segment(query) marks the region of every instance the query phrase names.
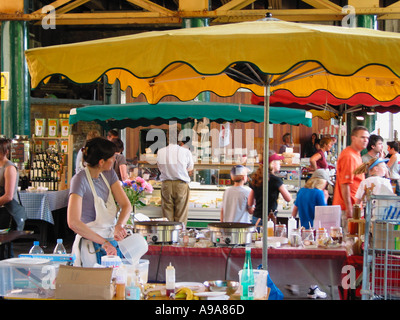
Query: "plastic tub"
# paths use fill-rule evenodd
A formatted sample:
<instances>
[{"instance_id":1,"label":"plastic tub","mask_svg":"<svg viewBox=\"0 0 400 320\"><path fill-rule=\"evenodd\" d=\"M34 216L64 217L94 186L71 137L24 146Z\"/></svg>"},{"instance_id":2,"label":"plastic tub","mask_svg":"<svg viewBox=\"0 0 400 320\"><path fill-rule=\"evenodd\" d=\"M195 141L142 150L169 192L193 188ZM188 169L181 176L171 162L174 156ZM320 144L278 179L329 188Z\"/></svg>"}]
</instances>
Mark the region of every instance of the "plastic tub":
<instances>
[{"instance_id":1,"label":"plastic tub","mask_svg":"<svg viewBox=\"0 0 400 320\"><path fill-rule=\"evenodd\" d=\"M137 269L139 272L140 278L142 283L145 284L148 282L149 262L149 260L144 259L140 259L138 265L137 263L134 267L132 264L126 264L124 265L127 271L128 275L129 276L133 279Z\"/></svg>"}]
</instances>

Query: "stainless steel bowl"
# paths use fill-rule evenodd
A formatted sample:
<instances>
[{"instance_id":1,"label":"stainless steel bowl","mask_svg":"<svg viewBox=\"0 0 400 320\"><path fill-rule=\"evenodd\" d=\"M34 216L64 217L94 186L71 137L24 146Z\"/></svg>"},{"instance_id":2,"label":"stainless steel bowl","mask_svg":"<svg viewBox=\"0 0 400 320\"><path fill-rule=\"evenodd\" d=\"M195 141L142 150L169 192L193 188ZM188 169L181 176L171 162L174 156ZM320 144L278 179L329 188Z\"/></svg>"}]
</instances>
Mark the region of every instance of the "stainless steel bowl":
<instances>
[{"instance_id":1,"label":"stainless steel bowl","mask_svg":"<svg viewBox=\"0 0 400 320\"><path fill-rule=\"evenodd\" d=\"M165 221L145 221L141 222L135 222L134 228L136 233L139 233L145 237L148 243L174 243L178 242L179 238L179 232L183 227L181 222Z\"/></svg>"},{"instance_id":2,"label":"stainless steel bowl","mask_svg":"<svg viewBox=\"0 0 400 320\"><path fill-rule=\"evenodd\" d=\"M212 280L210 281L206 281L203 283L207 289L208 291L215 292L224 292L228 295L233 295L231 294L235 293L239 286L239 282L235 281L227 280Z\"/></svg>"}]
</instances>

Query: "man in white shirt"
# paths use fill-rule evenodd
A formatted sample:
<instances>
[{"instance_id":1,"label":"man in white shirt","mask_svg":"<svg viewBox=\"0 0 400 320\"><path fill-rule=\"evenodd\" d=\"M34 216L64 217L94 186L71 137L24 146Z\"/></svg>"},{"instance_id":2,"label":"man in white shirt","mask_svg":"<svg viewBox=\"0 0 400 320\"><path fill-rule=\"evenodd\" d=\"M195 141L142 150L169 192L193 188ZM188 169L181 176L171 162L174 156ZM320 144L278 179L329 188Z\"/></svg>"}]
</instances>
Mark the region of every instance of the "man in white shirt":
<instances>
[{"instance_id":1,"label":"man in white shirt","mask_svg":"<svg viewBox=\"0 0 400 320\"><path fill-rule=\"evenodd\" d=\"M165 217L170 221L177 221L187 223L188 215L188 208L190 192L189 185L190 179L189 172L193 170L194 165L192 155L188 148L179 146L174 139L171 139L168 146L160 149L157 153L157 162L160 173L160 180L162 181L161 192L161 203L163 215Z\"/></svg>"}]
</instances>

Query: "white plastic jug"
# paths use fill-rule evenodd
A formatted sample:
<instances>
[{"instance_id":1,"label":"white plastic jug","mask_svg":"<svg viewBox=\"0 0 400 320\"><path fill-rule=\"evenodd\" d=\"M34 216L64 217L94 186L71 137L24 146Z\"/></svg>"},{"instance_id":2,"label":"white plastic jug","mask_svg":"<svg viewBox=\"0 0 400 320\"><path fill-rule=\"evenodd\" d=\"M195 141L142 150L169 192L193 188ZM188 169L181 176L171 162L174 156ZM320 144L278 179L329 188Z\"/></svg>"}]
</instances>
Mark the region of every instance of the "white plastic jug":
<instances>
[{"instance_id":1,"label":"white plastic jug","mask_svg":"<svg viewBox=\"0 0 400 320\"><path fill-rule=\"evenodd\" d=\"M148 251L148 244L144 237L139 234L135 233L118 242L120 250L128 262L135 265L139 262L140 258Z\"/></svg>"},{"instance_id":2,"label":"white plastic jug","mask_svg":"<svg viewBox=\"0 0 400 320\"><path fill-rule=\"evenodd\" d=\"M254 279L255 284L254 291L254 299L266 299L268 294L267 284L268 272L267 270L253 269ZM240 270L239 273L239 285L241 282L241 278L242 270ZM238 293L241 290L240 285L239 286Z\"/></svg>"}]
</instances>

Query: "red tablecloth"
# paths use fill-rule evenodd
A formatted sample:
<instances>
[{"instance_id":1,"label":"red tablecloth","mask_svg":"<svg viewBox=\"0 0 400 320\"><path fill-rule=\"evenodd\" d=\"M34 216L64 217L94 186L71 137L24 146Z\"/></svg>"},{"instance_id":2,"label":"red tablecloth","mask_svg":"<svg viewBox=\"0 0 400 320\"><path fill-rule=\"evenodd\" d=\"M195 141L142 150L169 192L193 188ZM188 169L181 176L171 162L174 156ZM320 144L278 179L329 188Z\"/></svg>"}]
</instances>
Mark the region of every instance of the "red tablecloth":
<instances>
[{"instance_id":1,"label":"red tablecloth","mask_svg":"<svg viewBox=\"0 0 400 320\"><path fill-rule=\"evenodd\" d=\"M200 248L182 247L171 245L150 245L144 259L150 259L149 279L156 281L165 281L165 268L170 263L175 266L177 281L203 281L215 279L225 279L238 280L238 272L243 266L245 250L243 247L220 247ZM268 270L272 279L275 283L292 284L311 284L340 285L342 267L346 263L347 253L344 248L332 249L309 249L286 247L288 248L268 249ZM253 248L251 253L253 266L255 268L262 263L262 248Z\"/></svg>"}]
</instances>

